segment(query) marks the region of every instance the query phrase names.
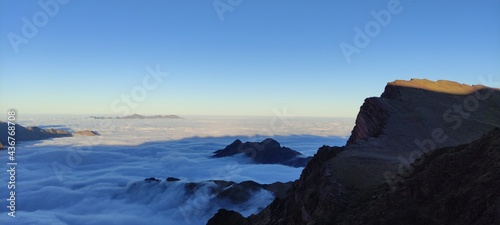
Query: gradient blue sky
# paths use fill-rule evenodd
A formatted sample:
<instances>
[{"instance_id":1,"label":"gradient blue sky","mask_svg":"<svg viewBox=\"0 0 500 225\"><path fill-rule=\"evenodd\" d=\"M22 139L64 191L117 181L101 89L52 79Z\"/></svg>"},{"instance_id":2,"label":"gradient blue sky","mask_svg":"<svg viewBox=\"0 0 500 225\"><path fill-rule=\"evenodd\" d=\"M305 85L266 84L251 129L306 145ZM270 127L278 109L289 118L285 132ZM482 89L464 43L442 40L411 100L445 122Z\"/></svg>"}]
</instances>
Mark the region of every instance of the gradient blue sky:
<instances>
[{"instance_id":1,"label":"gradient blue sky","mask_svg":"<svg viewBox=\"0 0 500 225\"><path fill-rule=\"evenodd\" d=\"M22 36L23 16L30 21L43 10L37 1L1 0L0 5L0 33L1 37L0 68L0 112L14 107L19 113L68 114L121 114L116 109L121 103L120 96L130 94L135 87L139 87L147 74L146 67L159 65L160 69L169 74L157 88L147 92L147 96L133 108L129 107L131 113L195 115L274 115L273 109L300 116L355 117L365 97L380 95L386 83L396 79L425 78L434 80L447 79L469 84L480 83L479 77L491 75L496 80L500 80L500 0L476 1L456 0L452 1L400 0L402 12L392 15L390 23L380 31L360 53L352 55L351 62L347 62L339 46L342 42L353 44L356 26L364 30L365 25L374 19L370 12L388 9L388 0L371 1L291 0L244 0L231 11L223 13L224 20L220 19L211 1L166 0L130 1L72 0L62 6L32 38L27 38L28 43L19 45L17 54L9 41L9 32Z\"/></svg>"}]
</instances>

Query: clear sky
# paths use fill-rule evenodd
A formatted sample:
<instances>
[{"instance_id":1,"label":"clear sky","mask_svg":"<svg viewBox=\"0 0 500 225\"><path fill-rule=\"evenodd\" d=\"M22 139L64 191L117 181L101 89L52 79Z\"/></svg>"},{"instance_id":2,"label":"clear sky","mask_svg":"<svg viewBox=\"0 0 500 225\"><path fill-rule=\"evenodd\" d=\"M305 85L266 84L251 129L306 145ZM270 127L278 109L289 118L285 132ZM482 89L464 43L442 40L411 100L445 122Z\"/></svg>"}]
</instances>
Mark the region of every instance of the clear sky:
<instances>
[{"instance_id":1,"label":"clear sky","mask_svg":"<svg viewBox=\"0 0 500 225\"><path fill-rule=\"evenodd\" d=\"M386 83L396 79L427 78L432 80L447 79L469 84L478 84L481 76L500 81L500 0L472 1L457 0L441 1L419 0L336 1L328 0L224 0L210 1L166 0L126 1L98 0L50 0L28 1L0 0L0 112L14 107L19 113L68 114L123 114L128 113L198 115L274 115L273 110L299 116L355 117L365 97L380 96ZM169 75L164 77L153 76L156 69Z\"/></svg>"}]
</instances>

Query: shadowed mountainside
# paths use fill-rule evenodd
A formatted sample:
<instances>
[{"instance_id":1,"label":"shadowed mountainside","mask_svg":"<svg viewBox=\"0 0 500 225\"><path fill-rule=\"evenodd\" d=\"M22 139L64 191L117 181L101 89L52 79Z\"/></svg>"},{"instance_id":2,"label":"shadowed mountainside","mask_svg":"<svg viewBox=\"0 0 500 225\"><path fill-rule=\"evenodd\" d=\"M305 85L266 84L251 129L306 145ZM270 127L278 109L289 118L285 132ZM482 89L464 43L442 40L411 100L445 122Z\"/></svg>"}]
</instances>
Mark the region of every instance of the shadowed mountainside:
<instances>
[{"instance_id":1,"label":"shadowed mountainside","mask_svg":"<svg viewBox=\"0 0 500 225\"><path fill-rule=\"evenodd\" d=\"M500 90L478 85L471 86L449 81L433 81L413 79L409 81L397 81L388 83L381 97L368 98L361 107L351 136L344 148L323 146L304 169L299 180L295 181L291 191L285 199L277 199L259 214L251 216L244 221L248 224L290 225L349 224L356 218L356 208L368 207L370 200L377 199L382 194L381 185L390 191L399 190L397 185L407 182L413 182L413 188L419 188L421 177L410 181L405 176L413 171L426 170L426 174L436 174L436 181L450 174L438 174L444 171L452 170L463 163L463 168L474 168L473 165L485 165L470 173L478 175L469 177L471 182L486 181L484 190L492 197L499 194L485 187L495 187L494 179L484 178L487 173L496 176L487 155L481 155L478 151L478 157L473 161L462 161L464 157L456 157L452 154L454 147L472 142L500 125ZM499 202L495 199L481 199L487 195L470 199L475 195L465 195L465 198L456 198L446 205L442 205L438 197L430 198L423 206L442 207L439 222L432 219L417 224L438 224L449 218L445 224L450 224L455 213L473 209L467 204L478 199L489 204ZM389 214L394 212L370 211L374 214L366 214L366 221L373 219L372 224L386 224L385 218L391 218ZM421 206L411 200L415 196L400 194L405 192L400 192L398 199L400 210L407 203L416 209ZM436 150L443 153L442 160L435 161L424 157L419 163L411 164L425 154L433 154L434 150L446 147L453 150ZM406 222L416 217L433 217L428 214L435 209L431 207L428 211L423 210L401 215ZM459 182L446 188L450 195L460 196L467 186L463 183ZM232 218L236 218L234 213L222 210L214 216L220 222L226 213ZM475 211L471 216L489 212L484 207ZM458 170L455 179L465 176L464 170ZM437 194L444 194L443 190L431 190ZM397 210L397 207L386 206L387 210ZM492 140L486 137L484 147ZM475 155L475 150L471 148L468 152ZM390 205L392 200L390 198L384 203ZM209 225L219 224L213 221ZM227 221L226 225L235 224ZM468 224L485 224L472 222ZM429 183L429 188L434 187Z\"/></svg>"},{"instance_id":2,"label":"shadowed mountainside","mask_svg":"<svg viewBox=\"0 0 500 225\"><path fill-rule=\"evenodd\" d=\"M343 214L344 218L340 218L338 224L352 225L371 224L409 224L500 224L500 129L496 128L486 135L471 143L454 147L448 147L436 150L432 152L414 164L413 172L405 174L402 179L392 189L385 185L381 186L376 194L363 196L362 201L352 205L348 212Z\"/></svg>"},{"instance_id":3,"label":"shadowed mountainside","mask_svg":"<svg viewBox=\"0 0 500 225\"><path fill-rule=\"evenodd\" d=\"M311 196L304 191L305 195L299 195L301 204L288 205L294 202L297 195L290 194L284 200L276 198L273 203L259 214L245 218L233 211L221 210L206 224L211 225L223 224L230 225L253 224L328 224L351 225L395 225L404 224L408 225L439 224L462 225L477 224L500 224L500 168L500 128L496 128L481 138L468 144L438 149L419 159L419 163L414 163L414 170L401 175L402 179L393 187L385 184L347 200L341 198L319 199L315 196L327 197L331 195L327 190L335 190L339 187L321 187L322 193ZM300 205L308 207L311 202L316 202L314 206L318 211L307 222L303 220L301 212L305 208L296 208ZM299 192L300 186L305 181L302 176L300 180L295 183L295 193ZM330 219L326 220L322 214L330 214ZM320 151L327 151L324 146ZM334 195L339 193L334 191Z\"/></svg>"}]
</instances>

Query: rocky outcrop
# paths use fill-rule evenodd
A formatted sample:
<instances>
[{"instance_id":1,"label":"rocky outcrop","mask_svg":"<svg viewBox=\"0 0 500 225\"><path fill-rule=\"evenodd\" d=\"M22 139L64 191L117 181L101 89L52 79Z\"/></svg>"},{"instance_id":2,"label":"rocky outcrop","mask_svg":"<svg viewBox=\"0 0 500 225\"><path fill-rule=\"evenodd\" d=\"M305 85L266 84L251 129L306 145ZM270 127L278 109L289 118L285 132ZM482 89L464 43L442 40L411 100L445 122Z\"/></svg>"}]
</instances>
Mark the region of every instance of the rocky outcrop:
<instances>
[{"instance_id":1,"label":"rocky outcrop","mask_svg":"<svg viewBox=\"0 0 500 225\"><path fill-rule=\"evenodd\" d=\"M301 153L286 147L282 147L276 140L269 138L261 142L246 142L244 143L239 140L235 140L234 142L227 146L223 149L215 151L213 157L218 158L232 156L238 154L244 154L255 162L262 164L281 164L294 167L304 167L311 158L312 157L304 157Z\"/></svg>"},{"instance_id":2,"label":"rocky outcrop","mask_svg":"<svg viewBox=\"0 0 500 225\"><path fill-rule=\"evenodd\" d=\"M349 139L348 138L348 143L355 143L358 141L366 140L369 138L378 137L384 134L384 128L388 121L389 115L389 110L385 107L383 103L376 98L367 98L361 108L356 120L356 125Z\"/></svg>"},{"instance_id":3,"label":"rocky outcrop","mask_svg":"<svg viewBox=\"0 0 500 225\"><path fill-rule=\"evenodd\" d=\"M299 179L295 181L289 195L282 199L276 199L265 209L260 214L249 217L250 224L297 224L296 221L309 221L313 218L325 222L329 221L329 213L324 212L337 211L342 208L329 202L334 202L339 203L343 201L341 195L343 188L331 175L330 168L324 163L343 151L344 148L323 146L318 151L313 158L304 169Z\"/></svg>"},{"instance_id":4,"label":"rocky outcrop","mask_svg":"<svg viewBox=\"0 0 500 225\"><path fill-rule=\"evenodd\" d=\"M346 145L354 145L372 138L392 136L399 135L398 138L410 136L405 134L409 133L414 136L424 136L434 128L439 127L447 131L456 130L465 119L491 125L475 133L474 137L470 137L466 140L456 140L461 138L453 136L448 144L453 145L458 143L475 139L495 125L499 125L497 118L483 117L484 114L499 112L491 105L499 101L498 90L479 85L471 86L450 81L441 80L434 82L423 79L413 79L409 81L398 80L388 83L381 97L367 98L361 107L356 120L356 124ZM402 142L407 141L398 139L397 141ZM464 126L475 125L469 123ZM410 125L414 129L407 129Z\"/></svg>"},{"instance_id":5,"label":"rocky outcrop","mask_svg":"<svg viewBox=\"0 0 500 225\"><path fill-rule=\"evenodd\" d=\"M295 181L288 195L282 199L276 199L259 214L248 217L244 222L250 225L265 224L272 225L371 224L492 224L493 210L498 215L500 200L498 200L498 178L497 157L489 155L499 151L495 140L488 138L463 146L479 138L496 127L500 127L500 90L479 86L471 86L448 81L433 81L414 79L410 81L397 81L389 83L381 97L368 98L361 108L350 138L343 148L323 146L304 169L299 180ZM225 211L220 211L216 216L220 222ZM462 155L453 153L468 148ZM466 216L471 216L472 220L460 220ZM473 170L470 176L466 174L467 170ZM461 181L462 176L468 176L467 180ZM493 144L490 149L486 143ZM426 183L427 176L432 178ZM418 175L418 171L427 171ZM232 218L241 219L232 214ZM480 148L484 153L477 152ZM436 160L438 155L443 158Z\"/></svg>"},{"instance_id":6,"label":"rocky outcrop","mask_svg":"<svg viewBox=\"0 0 500 225\"><path fill-rule=\"evenodd\" d=\"M31 127L24 127L20 125L16 124L15 127L15 133L14 137L16 140L16 142L23 141L44 140L44 139L64 137L78 136L82 135L87 136L93 136L100 135L95 131L91 131L87 130L74 132L74 133L69 131L58 129L43 129L35 126ZM0 144L6 146L8 136L7 132L8 124L4 122L0 122L0 136L1 134Z\"/></svg>"}]
</instances>

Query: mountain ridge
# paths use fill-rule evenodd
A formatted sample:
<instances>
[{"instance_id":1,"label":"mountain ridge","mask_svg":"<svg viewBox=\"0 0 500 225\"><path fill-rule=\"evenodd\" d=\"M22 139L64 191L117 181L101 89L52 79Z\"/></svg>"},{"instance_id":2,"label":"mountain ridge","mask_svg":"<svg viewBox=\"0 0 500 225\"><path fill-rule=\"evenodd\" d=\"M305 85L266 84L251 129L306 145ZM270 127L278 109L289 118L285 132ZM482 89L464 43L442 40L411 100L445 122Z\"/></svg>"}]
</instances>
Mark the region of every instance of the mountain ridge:
<instances>
[{"instance_id":1,"label":"mountain ridge","mask_svg":"<svg viewBox=\"0 0 500 225\"><path fill-rule=\"evenodd\" d=\"M500 126L500 90L479 85L470 86L449 81L431 81L423 79L413 79L409 81L399 81L389 82L381 96L368 98L361 107L351 136L344 147L322 147L304 169L299 180L295 181L287 197L283 199L276 199L259 214L244 218L244 222L249 225L257 224L280 225L314 225L343 223L348 224L349 214L356 215L349 207L363 207L363 204L369 204L371 196L378 196L381 185L390 191L396 189L399 183L405 182L408 174L422 167L422 162L416 159L423 159L438 149L447 148L468 144ZM226 212L233 219L241 221L241 217L235 217L234 213L221 210L215 216L220 222ZM361 201L359 205L352 206L351 202ZM207 225L216 225L221 223L212 222ZM225 225L237 224L229 222Z\"/></svg>"},{"instance_id":2,"label":"mountain ridge","mask_svg":"<svg viewBox=\"0 0 500 225\"><path fill-rule=\"evenodd\" d=\"M304 167L309 161L313 157L306 157L299 152L284 146L281 146L281 144L272 138L268 138L260 142L247 142L243 143L238 139L223 149L218 150L213 153L213 158L217 158L233 156L239 154L243 154L252 160L253 162L261 164L280 164L288 166L297 167Z\"/></svg>"},{"instance_id":3,"label":"mountain ridge","mask_svg":"<svg viewBox=\"0 0 500 225\"><path fill-rule=\"evenodd\" d=\"M13 137L15 138L16 142L21 141L27 141L42 140L52 138L68 137L77 136L96 136L100 135L97 131L85 130L73 132L68 131L60 129L48 128L50 129L43 129L37 126L25 127L15 123L15 134ZM6 122L0 122L0 137L1 135L0 144L0 149L4 148L8 145L7 141L8 135L7 131L8 125Z\"/></svg>"},{"instance_id":4,"label":"mountain ridge","mask_svg":"<svg viewBox=\"0 0 500 225\"><path fill-rule=\"evenodd\" d=\"M150 116L137 114L131 114L133 115L121 116L112 117L98 116L90 116L90 118L95 119L180 119L183 118L177 115L169 114L171 115L154 115Z\"/></svg>"}]
</instances>

